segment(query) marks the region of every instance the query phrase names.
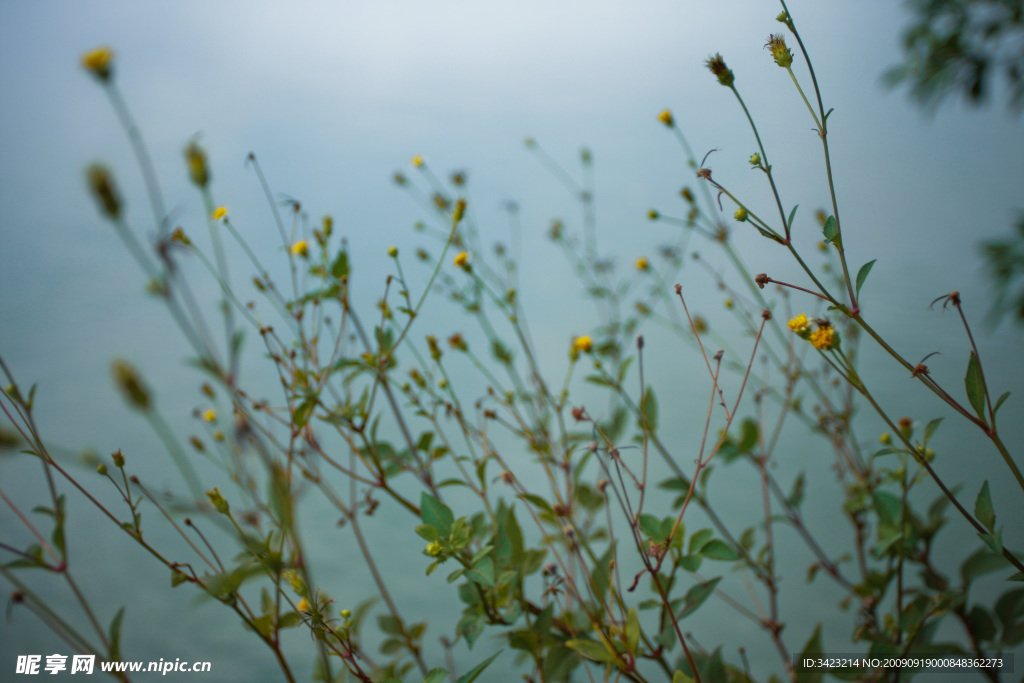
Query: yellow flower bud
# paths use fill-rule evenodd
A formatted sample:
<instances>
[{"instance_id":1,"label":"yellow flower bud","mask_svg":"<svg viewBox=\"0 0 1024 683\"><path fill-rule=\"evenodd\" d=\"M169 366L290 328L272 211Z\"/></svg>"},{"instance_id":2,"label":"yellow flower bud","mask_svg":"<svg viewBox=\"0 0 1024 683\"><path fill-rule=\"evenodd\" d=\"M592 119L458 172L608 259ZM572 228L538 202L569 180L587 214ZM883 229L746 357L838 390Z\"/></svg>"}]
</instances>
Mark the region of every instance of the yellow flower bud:
<instances>
[{"instance_id":1,"label":"yellow flower bud","mask_svg":"<svg viewBox=\"0 0 1024 683\"><path fill-rule=\"evenodd\" d=\"M304 258L308 257L308 242L305 240L300 240L292 245L289 250L292 255L298 256Z\"/></svg>"},{"instance_id":2,"label":"yellow flower bud","mask_svg":"<svg viewBox=\"0 0 1024 683\"><path fill-rule=\"evenodd\" d=\"M392 246L388 248L388 253L389 257L393 258L397 258L398 254L398 250L396 246Z\"/></svg>"},{"instance_id":3,"label":"yellow flower bud","mask_svg":"<svg viewBox=\"0 0 1024 683\"><path fill-rule=\"evenodd\" d=\"M886 432L880 436L879 440L882 445L890 445L892 442L892 438L890 433Z\"/></svg>"},{"instance_id":4,"label":"yellow flower bud","mask_svg":"<svg viewBox=\"0 0 1024 683\"><path fill-rule=\"evenodd\" d=\"M186 148L184 152L191 180L197 187L204 188L209 184L210 176L205 151L193 140Z\"/></svg>"},{"instance_id":5,"label":"yellow flower bud","mask_svg":"<svg viewBox=\"0 0 1024 683\"><path fill-rule=\"evenodd\" d=\"M749 214L747 208L740 206L734 213L734 217L737 221L741 222L745 222L748 218Z\"/></svg>"},{"instance_id":6,"label":"yellow flower bud","mask_svg":"<svg viewBox=\"0 0 1024 683\"><path fill-rule=\"evenodd\" d=\"M593 347L593 342L590 336L586 335L582 335L574 339L573 343L573 347L577 350L584 353L589 353Z\"/></svg>"},{"instance_id":7,"label":"yellow flower bud","mask_svg":"<svg viewBox=\"0 0 1024 683\"><path fill-rule=\"evenodd\" d=\"M228 514L230 510L229 503L223 497L218 488L216 487L206 492L206 496L217 511L223 514Z\"/></svg>"},{"instance_id":8,"label":"yellow flower bud","mask_svg":"<svg viewBox=\"0 0 1024 683\"><path fill-rule=\"evenodd\" d=\"M664 109L658 116L658 120L668 127L672 127L674 124L674 119L669 109Z\"/></svg>"},{"instance_id":9,"label":"yellow flower bud","mask_svg":"<svg viewBox=\"0 0 1024 683\"><path fill-rule=\"evenodd\" d=\"M465 267L467 263L468 259L468 254L464 251L460 251L454 259L454 264L458 267Z\"/></svg>"},{"instance_id":10,"label":"yellow flower bud","mask_svg":"<svg viewBox=\"0 0 1024 683\"><path fill-rule=\"evenodd\" d=\"M425 164L423 157L421 155L417 155L412 158L411 162L414 166L418 168L422 168Z\"/></svg>"},{"instance_id":11,"label":"yellow flower bud","mask_svg":"<svg viewBox=\"0 0 1024 683\"><path fill-rule=\"evenodd\" d=\"M297 604L297 610L301 612L309 613L311 608L309 601L305 598L301 598Z\"/></svg>"},{"instance_id":12,"label":"yellow flower bud","mask_svg":"<svg viewBox=\"0 0 1024 683\"><path fill-rule=\"evenodd\" d=\"M636 269L641 271L645 271L649 269L649 263L646 257L641 256L635 261L635 265Z\"/></svg>"},{"instance_id":13,"label":"yellow flower bud","mask_svg":"<svg viewBox=\"0 0 1024 683\"><path fill-rule=\"evenodd\" d=\"M759 167L761 163L761 158L758 153L754 153L749 159L749 162L752 166Z\"/></svg>"},{"instance_id":14,"label":"yellow flower bud","mask_svg":"<svg viewBox=\"0 0 1024 683\"><path fill-rule=\"evenodd\" d=\"M207 410L203 412L201 417L203 421L211 423L215 421L217 416L215 410L211 409L207 409Z\"/></svg>"},{"instance_id":15,"label":"yellow flower bud","mask_svg":"<svg viewBox=\"0 0 1024 683\"><path fill-rule=\"evenodd\" d=\"M112 69L113 51L108 47L103 46L95 49L84 54L81 59L82 66L101 81L105 82L109 80L112 74Z\"/></svg>"}]
</instances>

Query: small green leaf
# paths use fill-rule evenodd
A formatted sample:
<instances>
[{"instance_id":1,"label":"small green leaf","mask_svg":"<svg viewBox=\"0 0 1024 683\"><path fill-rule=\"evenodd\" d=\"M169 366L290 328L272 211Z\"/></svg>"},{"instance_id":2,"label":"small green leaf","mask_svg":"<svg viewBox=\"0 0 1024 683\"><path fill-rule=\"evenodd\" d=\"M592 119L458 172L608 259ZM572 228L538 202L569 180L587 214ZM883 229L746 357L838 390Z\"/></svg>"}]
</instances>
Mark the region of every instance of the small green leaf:
<instances>
[{"instance_id":1,"label":"small green leaf","mask_svg":"<svg viewBox=\"0 0 1024 683\"><path fill-rule=\"evenodd\" d=\"M638 521L639 527L644 534L656 542L664 541L666 536L662 535L661 521L653 515L647 514L642 514Z\"/></svg>"},{"instance_id":2,"label":"small green leaf","mask_svg":"<svg viewBox=\"0 0 1024 683\"><path fill-rule=\"evenodd\" d=\"M121 626L125 610L122 606L116 614L109 627L109 658L112 662L121 659L120 645Z\"/></svg>"},{"instance_id":3,"label":"small green leaf","mask_svg":"<svg viewBox=\"0 0 1024 683\"><path fill-rule=\"evenodd\" d=\"M893 527L899 527L902 516L902 503L899 497L891 493L884 491L875 491L873 498L874 508L882 524Z\"/></svg>"},{"instance_id":4,"label":"small green leaf","mask_svg":"<svg viewBox=\"0 0 1024 683\"><path fill-rule=\"evenodd\" d=\"M333 263L331 267L331 272L334 277L339 280L343 280L350 274L350 270L346 250L341 250Z\"/></svg>"},{"instance_id":5,"label":"small green leaf","mask_svg":"<svg viewBox=\"0 0 1024 683\"><path fill-rule=\"evenodd\" d=\"M654 432L657 430L658 416L658 405L652 388L648 387L641 402L641 411L644 417L645 431Z\"/></svg>"},{"instance_id":6,"label":"small green leaf","mask_svg":"<svg viewBox=\"0 0 1024 683\"><path fill-rule=\"evenodd\" d=\"M928 443L937 430L944 418L939 418L931 420L926 426L924 432L923 441L925 445Z\"/></svg>"},{"instance_id":7,"label":"small green leaf","mask_svg":"<svg viewBox=\"0 0 1024 683\"><path fill-rule=\"evenodd\" d=\"M791 211L787 223L787 227L791 231L793 223L798 207L796 204Z\"/></svg>"},{"instance_id":8,"label":"small green leaf","mask_svg":"<svg viewBox=\"0 0 1024 683\"><path fill-rule=\"evenodd\" d=\"M641 632L636 607L631 607L628 612L625 630L627 649L630 653L635 653L637 649Z\"/></svg>"},{"instance_id":9,"label":"small green leaf","mask_svg":"<svg viewBox=\"0 0 1024 683\"><path fill-rule=\"evenodd\" d=\"M976 354L972 350L965 378L965 383L968 400L981 420L985 422L984 414L985 396L985 386L979 359Z\"/></svg>"},{"instance_id":10,"label":"small green leaf","mask_svg":"<svg viewBox=\"0 0 1024 683\"><path fill-rule=\"evenodd\" d=\"M805 477L802 471L794 482L792 490L787 500L790 506L798 510L804 499L805 493Z\"/></svg>"},{"instance_id":11,"label":"small green leaf","mask_svg":"<svg viewBox=\"0 0 1024 683\"><path fill-rule=\"evenodd\" d=\"M579 639L571 639L566 642L566 645L588 659L595 661L609 663L614 663L616 659L615 655L607 649L605 645L594 641Z\"/></svg>"},{"instance_id":12,"label":"small green leaf","mask_svg":"<svg viewBox=\"0 0 1024 683\"><path fill-rule=\"evenodd\" d=\"M550 504L543 498L534 494L524 493L518 495L518 497L551 514L554 514Z\"/></svg>"},{"instance_id":13,"label":"small green leaf","mask_svg":"<svg viewBox=\"0 0 1024 683\"><path fill-rule=\"evenodd\" d=\"M975 505L975 514L978 519L991 534L994 530L995 520L996 518L991 500L988 481L986 479L977 497Z\"/></svg>"},{"instance_id":14,"label":"small green leaf","mask_svg":"<svg viewBox=\"0 0 1024 683\"><path fill-rule=\"evenodd\" d=\"M307 424L310 414L317 404L317 399L315 397L304 400L293 412L292 421L294 429L301 430Z\"/></svg>"},{"instance_id":15,"label":"small green leaf","mask_svg":"<svg viewBox=\"0 0 1024 683\"><path fill-rule=\"evenodd\" d=\"M694 679L693 679L682 672L677 670L673 676L672 683L694 683Z\"/></svg>"},{"instance_id":16,"label":"small green leaf","mask_svg":"<svg viewBox=\"0 0 1024 683\"><path fill-rule=\"evenodd\" d=\"M713 537L713 531L710 529L702 529L691 536L689 544L689 554L698 553Z\"/></svg>"},{"instance_id":17,"label":"small green leaf","mask_svg":"<svg viewBox=\"0 0 1024 683\"><path fill-rule=\"evenodd\" d=\"M1010 396L1010 392L1008 391L1000 396L997 400L993 409L993 414L997 413L999 409L1005 400Z\"/></svg>"},{"instance_id":18,"label":"small green leaf","mask_svg":"<svg viewBox=\"0 0 1024 683\"><path fill-rule=\"evenodd\" d=\"M1001 554L1003 549L1002 542L1002 529L992 534L978 534L979 537L994 553Z\"/></svg>"},{"instance_id":19,"label":"small green leaf","mask_svg":"<svg viewBox=\"0 0 1024 683\"><path fill-rule=\"evenodd\" d=\"M454 519L452 511L445 505L435 498L425 492L421 492L421 518L424 523L434 526L438 531L441 537L448 537Z\"/></svg>"},{"instance_id":20,"label":"small green leaf","mask_svg":"<svg viewBox=\"0 0 1024 683\"><path fill-rule=\"evenodd\" d=\"M861 268L860 268L856 277L856 296L859 297L860 291L870 272L877 259L865 263Z\"/></svg>"},{"instance_id":21,"label":"small green leaf","mask_svg":"<svg viewBox=\"0 0 1024 683\"><path fill-rule=\"evenodd\" d=\"M692 586L687 592L684 597L684 607L677 616L678 619L682 619L695 611L710 597L721 578L717 578Z\"/></svg>"},{"instance_id":22,"label":"small green leaf","mask_svg":"<svg viewBox=\"0 0 1024 683\"><path fill-rule=\"evenodd\" d=\"M807 658L815 659L820 657L823 653L821 641L821 626L819 622L812 636L806 644L800 656L801 660ZM806 668L796 672L795 677L795 683L821 683L824 679L824 669Z\"/></svg>"},{"instance_id":23,"label":"small green leaf","mask_svg":"<svg viewBox=\"0 0 1024 683\"><path fill-rule=\"evenodd\" d=\"M710 560L729 561L736 561L739 557L733 549L723 541L718 539L714 539L709 542L699 551L702 556Z\"/></svg>"},{"instance_id":24,"label":"small green leaf","mask_svg":"<svg viewBox=\"0 0 1024 683\"><path fill-rule=\"evenodd\" d=\"M449 673L443 668L435 668L430 671L425 678L422 683L440 683L446 679Z\"/></svg>"},{"instance_id":25,"label":"small green leaf","mask_svg":"<svg viewBox=\"0 0 1024 683\"><path fill-rule=\"evenodd\" d=\"M465 572L465 576L470 580L489 588L494 587L495 583L495 573L493 560L489 557L485 557L474 566Z\"/></svg>"},{"instance_id":26,"label":"small green leaf","mask_svg":"<svg viewBox=\"0 0 1024 683\"><path fill-rule=\"evenodd\" d=\"M823 228L823 233L826 243L835 243L839 237L839 231L835 216L829 216L826 221Z\"/></svg>"}]
</instances>

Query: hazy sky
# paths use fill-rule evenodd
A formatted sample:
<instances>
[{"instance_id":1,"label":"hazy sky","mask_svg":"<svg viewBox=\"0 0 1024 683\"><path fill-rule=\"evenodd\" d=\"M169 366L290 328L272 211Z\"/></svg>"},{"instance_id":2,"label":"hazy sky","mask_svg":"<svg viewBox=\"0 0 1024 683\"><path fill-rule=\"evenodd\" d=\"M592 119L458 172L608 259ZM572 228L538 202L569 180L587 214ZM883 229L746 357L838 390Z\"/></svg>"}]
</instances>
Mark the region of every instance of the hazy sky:
<instances>
[{"instance_id":1,"label":"hazy sky","mask_svg":"<svg viewBox=\"0 0 1024 683\"><path fill-rule=\"evenodd\" d=\"M722 52L758 124L787 206L800 205L795 231L802 248L812 249L820 234L812 215L828 198L814 125L787 75L763 48L781 6L769 0L612 2L215 2L7 1L0 6L0 351L25 383L41 381L40 408L54 439L113 451L108 411L117 403L107 377L109 360L122 354L152 368L171 394L197 379L180 379L181 348L165 353L170 326L157 305L140 294L144 280L86 193L83 168L100 159L116 170L132 222L146 235L152 225L130 149L102 91L78 64L82 52L101 44L116 50L116 81L146 136L169 207L192 234L204 230L201 202L187 180L181 150L196 135L209 151L216 195L261 254L277 254L276 232L245 155L255 151L275 191L299 198L314 220L329 212L351 245L364 307L371 308L382 287L389 244L410 252L416 242L410 226L424 213L390 182L395 170L414 176L409 160L418 153L442 176L455 169L468 171L472 211L488 241L508 238L502 202L517 200L523 221L523 295L551 305L537 310L536 339L563 363L567 340L595 323L589 307L567 304L581 289L544 237L554 216L579 230L578 211L561 186L522 147L529 135L575 174L581 147L592 149L596 165L599 241L622 267L676 237L675 229L645 219L652 206L671 216L686 213L677 191L696 182L673 138L655 118L668 106L698 154L717 148L709 163L717 180L744 194L754 206L771 208L763 180L746 163L756 144L732 95L702 65L709 55ZM1008 232L1020 200L1024 155L1021 122L998 106L976 112L956 103L930 118L880 82L881 73L899 60L899 35L908 20L899 3L886 0L835 2L793 0L790 8L811 53L828 109L832 156L848 254L855 265L878 258L863 304L883 317L885 328L920 358L949 326L926 313L928 300L956 288L980 321L987 293L976 252L979 240ZM733 233L753 272L794 273L782 252L738 227ZM720 297L695 268L681 280L701 309L720 307ZM1019 344L1019 333L1004 329L987 343L1007 352ZM809 89L803 58L796 58L795 73ZM115 429L145 431L127 420Z\"/></svg>"}]
</instances>

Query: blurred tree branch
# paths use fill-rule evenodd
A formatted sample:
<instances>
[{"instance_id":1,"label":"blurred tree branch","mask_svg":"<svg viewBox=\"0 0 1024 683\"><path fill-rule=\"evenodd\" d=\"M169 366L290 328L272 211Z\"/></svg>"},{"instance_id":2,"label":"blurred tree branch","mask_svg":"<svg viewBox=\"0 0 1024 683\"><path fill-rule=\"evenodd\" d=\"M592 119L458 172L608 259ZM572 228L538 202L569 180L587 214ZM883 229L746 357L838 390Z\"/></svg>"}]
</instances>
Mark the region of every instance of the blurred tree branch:
<instances>
[{"instance_id":1,"label":"blurred tree branch","mask_svg":"<svg viewBox=\"0 0 1024 683\"><path fill-rule=\"evenodd\" d=\"M883 79L892 87L907 83L912 97L932 113L948 96L963 95L971 104L980 105L987 103L998 73L1003 73L1009 89L1008 107L1019 114L1024 111L1024 0L909 0L914 19L903 35L905 55L903 62L889 69ZM1006 238L983 242L980 247L997 295L989 313L994 324L1011 311L1015 320L1024 326L1024 214L1018 220L1015 233Z\"/></svg>"}]
</instances>

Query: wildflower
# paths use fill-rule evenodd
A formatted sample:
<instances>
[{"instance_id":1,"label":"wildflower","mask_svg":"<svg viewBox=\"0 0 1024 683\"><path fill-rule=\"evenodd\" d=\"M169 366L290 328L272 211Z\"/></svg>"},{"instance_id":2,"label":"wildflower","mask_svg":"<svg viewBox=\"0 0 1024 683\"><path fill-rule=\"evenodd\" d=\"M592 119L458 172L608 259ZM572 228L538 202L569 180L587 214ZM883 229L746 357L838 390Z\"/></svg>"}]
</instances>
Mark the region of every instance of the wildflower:
<instances>
[{"instance_id":1,"label":"wildflower","mask_svg":"<svg viewBox=\"0 0 1024 683\"><path fill-rule=\"evenodd\" d=\"M414 166L418 168L422 168L425 164L423 157L421 155L417 155L412 158L411 162Z\"/></svg>"},{"instance_id":2,"label":"wildflower","mask_svg":"<svg viewBox=\"0 0 1024 683\"><path fill-rule=\"evenodd\" d=\"M892 441L891 434L887 432L881 435L879 439L880 443L884 445L890 445Z\"/></svg>"},{"instance_id":3,"label":"wildflower","mask_svg":"<svg viewBox=\"0 0 1024 683\"><path fill-rule=\"evenodd\" d=\"M790 320L787 325L791 330L799 335L803 335L809 328L809 322L806 314L801 313Z\"/></svg>"},{"instance_id":4,"label":"wildflower","mask_svg":"<svg viewBox=\"0 0 1024 683\"><path fill-rule=\"evenodd\" d=\"M290 248L290 253L293 255L299 256L305 259L308 255L308 244L306 240L301 240L293 244Z\"/></svg>"},{"instance_id":5,"label":"wildflower","mask_svg":"<svg viewBox=\"0 0 1024 683\"><path fill-rule=\"evenodd\" d=\"M228 514L230 509L229 503L223 497L218 488L216 487L206 492L206 496L217 511L223 514Z\"/></svg>"},{"instance_id":6,"label":"wildflower","mask_svg":"<svg viewBox=\"0 0 1024 683\"><path fill-rule=\"evenodd\" d=\"M170 237L171 241L177 242L183 245L188 246L192 244L190 240L185 233L182 227L178 226L172 233Z\"/></svg>"},{"instance_id":7,"label":"wildflower","mask_svg":"<svg viewBox=\"0 0 1024 683\"><path fill-rule=\"evenodd\" d=\"M142 411L147 411L151 406L151 400L148 388L144 384L141 377L132 365L122 360L115 360L111 367L115 381L122 394L131 406Z\"/></svg>"},{"instance_id":8,"label":"wildflower","mask_svg":"<svg viewBox=\"0 0 1024 683\"><path fill-rule=\"evenodd\" d=\"M296 606L298 611L307 613L310 612L311 607L309 601L305 598L301 598Z\"/></svg>"},{"instance_id":9,"label":"wildflower","mask_svg":"<svg viewBox=\"0 0 1024 683\"><path fill-rule=\"evenodd\" d=\"M740 222L745 222L747 219L749 214L747 209L741 206L735 211L734 216L735 219Z\"/></svg>"},{"instance_id":10,"label":"wildflower","mask_svg":"<svg viewBox=\"0 0 1024 683\"><path fill-rule=\"evenodd\" d=\"M759 167L761 163L761 158L758 153L754 153L749 159L750 164L755 167Z\"/></svg>"},{"instance_id":11,"label":"wildflower","mask_svg":"<svg viewBox=\"0 0 1024 683\"><path fill-rule=\"evenodd\" d=\"M466 266L468 259L468 254L464 251L460 251L454 259L454 265L464 268Z\"/></svg>"},{"instance_id":12,"label":"wildflower","mask_svg":"<svg viewBox=\"0 0 1024 683\"><path fill-rule=\"evenodd\" d=\"M448 338L448 342L451 348L455 350L466 351L468 350L468 346L460 333L455 333Z\"/></svg>"},{"instance_id":13,"label":"wildflower","mask_svg":"<svg viewBox=\"0 0 1024 683\"><path fill-rule=\"evenodd\" d=\"M780 34L773 34L769 36L768 42L763 46L770 49L773 58L777 65L784 68L789 68L792 63L792 53L787 47L784 36Z\"/></svg>"},{"instance_id":14,"label":"wildflower","mask_svg":"<svg viewBox=\"0 0 1024 683\"><path fill-rule=\"evenodd\" d=\"M216 411L212 409L207 409L202 413L201 417L203 421L210 423L216 421Z\"/></svg>"},{"instance_id":15,"label":"wildflower","mask_svg":"<svg viewBox=\"0 0 1024 683\"><path fill-rule=\"evenodd\" d=\"M834 328L830 325L823 325L810 334L810 341L818 350L827 350L835 347L836 343Z\"/></svg>"},{"instance_id":16,"label":"wildflower","mask_svg":"<svg viewBox=\"0 0 1024 683\"><path fill-rule=\"evenodd\" d=\"M898 426L901 433L905 438L909 439L913 432L913 421L908 417L901 417L898 422Z\"/></svg>"},{"instance_id":17,"label":"wildflower","mask_svg":"<svg viewBox=\"0 0 1024 683\"><path fill-rule=\"evenodd\" d=\"M228 212L227 207L221 206L213 211L212 216L212 220L218 221L226 217Z\"/></svg>"},{"instance_id":18,"label":"wildflower","mask_svg":"<svg viewBox=\"0 0 1024 683\"><path fill-rule=\"evenodd\" d=\"M93 164L87 170L87 181L91 191L99 203L101 211L108 218L115 221L119 218L121 206L120 198L117 191L110 170L100 164Z\"/></svg>"},{"instance_id":19,"label":"wildflower","mask_svg":"<svg viewBox=\"0 0 1024 683\"><path fill-rule=\"evenodd\" d=\"M645 271L649 269L649 263L646 257L642 256L636 259L635 264L636 269L641 271Z\"/></svg>"},{"instance_id":20,"label":"wildflower","mask_svg":"<svg viewBox=\"0 0 1024 683\"><path fill-rule=\"evenodd\" d=\"M711 71L716 77L722 86L732 87L734 82L734 74L726 65L720 54L717 54L706 60L706 64Z\"/></svg>"},{"instance_id":21,"label":"wildflower","mask_svg":"<svg viewBox=\"0 0 1024 683\"><path fill-rule=\"evenodd\" d=\"M97 48L86 53L82 56L81 61L82 66L103 82L109 81L112 74L112 69L113 51L107 46Z\"/></svg>"},{"instance_id":22,"label":"wildflower","mask_svg":"<svg viewBox=\"0 0 1024 683\"><path fill-rule=\"evenodd\" d=\"M669 109L664 109L658 116L658 120L668 127L672 127L674 124L674 120L672 115Z\"/></svg>"},{"instance_id":23,"label":"wildflower","mask_svg":"<svg viewBox=\"0 0 1024 683\"><path fill-rule=\"evenodd\" d=\"M593 342L591 337L587 335L583 335L574 339L573 346L576 350L585 353L589 353L593 347Z\"/></svg>"},{"instance_id":24,"label":"wildflower","mask_svg":"<svg viewBox=\"0 0 1024 683\"><path fill-rule=\"evenodd\" d=\"M125 463L125 459L121 451L119 450L111 455L115 466L119 468L119 469L124 467Z\"/></svg>"},{"instance_id":25,"label":"wildflower","mask_svg":"<svg viewBox=\"0 0 1024 683\"><path fill-rule=\"evenodd\" d=\"M397 258L398 254L398 249L394 246L390 246L388 249L388 253L389 257L393 258Z\"/></svg>"},{"instance_id":26,"label":"wildflower","mask_svg":"<svg viewBox=\"0 0 1024 683\"><path fill-rule=\"evenodd\" d=\"M191 180L197 187L204 188L208 185L210 178L205 151L193 140L186 148L184 152Z\"/></svg>"}]
</instances>

